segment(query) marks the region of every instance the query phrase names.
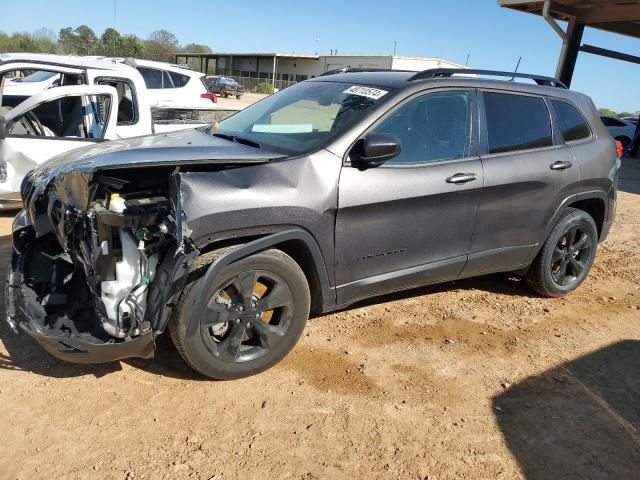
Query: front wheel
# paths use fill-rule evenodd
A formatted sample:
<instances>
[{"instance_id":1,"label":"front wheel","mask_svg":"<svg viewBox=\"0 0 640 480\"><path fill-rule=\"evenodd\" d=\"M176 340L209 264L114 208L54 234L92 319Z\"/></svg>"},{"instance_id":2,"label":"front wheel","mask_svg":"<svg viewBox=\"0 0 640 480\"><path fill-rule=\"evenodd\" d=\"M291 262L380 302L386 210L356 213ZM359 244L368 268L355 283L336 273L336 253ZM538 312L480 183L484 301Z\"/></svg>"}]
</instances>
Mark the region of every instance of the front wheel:
<instances>
[{"instance_id":1,"label":"front wheel","mask_svg":"<svg viewBox=\"0 0 640 480\"><path fill-rule=\"evenodd\" d=\"M193 317L193 309L201 289L203 278L185 287L169 325L169 331L176 347L187 363L198 372L211 378L223 380L241 378L262 372L279 362L293 347L299 339L308 318L310 307L310 294L305 275L297 263L282 251L273 249L253 255L225 267L206 294L207 305L201 319ZM188 327L191 322L198 322L197 334L188 336Z\"/></svg>"},{"instance_id":2,"label":"front wheel","mask_svg":"<svg viewBox=\"0 0 640 480\"><path fill-rule=\"evenodd\" d=\"M596 225L592 217L586 212L578 209L568 208L555 225L529 270L528 279L532 288L542 295L550 297L558 297L566 295L574 290L583 282L591 268L596 254L598 239L598 233Z\"/></svg>"}]
</instances>

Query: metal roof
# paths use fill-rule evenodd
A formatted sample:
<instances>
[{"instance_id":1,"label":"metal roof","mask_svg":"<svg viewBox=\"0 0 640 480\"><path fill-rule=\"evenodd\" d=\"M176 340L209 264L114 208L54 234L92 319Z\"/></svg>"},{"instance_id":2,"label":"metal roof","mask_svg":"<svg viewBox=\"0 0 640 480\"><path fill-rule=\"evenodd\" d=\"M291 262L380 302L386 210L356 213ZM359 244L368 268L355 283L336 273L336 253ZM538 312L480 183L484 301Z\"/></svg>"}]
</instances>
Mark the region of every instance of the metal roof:
<instances>
[{"instance_id":1,"label":"metal roof","mask_svg":"<svg viewBox=\"0 0 640 480\"><path fill-rule=\"evenodd\" d=\"M549 11L554 19L567 21L573 17L579 22L589 27L620 34L640 39L640 0L552 0ZM498 5L507 8L534 14L541 15L546 1L540 0L498 0Z\"/></svg>"},{"instance_id":2,"label":"metal roof","mask_svg":"<svg viewBox=\"0 0 640 480\"><path fill-rule=\"evenodd\" d=\"M131 68L129 66L110 60L99 59L94 57L87 57L63 55L47 54L17 53L4 53L0 55L0 64L20 62L39 63L43 64L85 69L87 68L109 70L119 70Z\"/></svg>"},{"instance_id":3,"label":"metal roof","mask_svg":"<svg viewBox=\"0 0 640 480\"><path fill-rule=\"evenodd\" d=\"M238 57L277 57L309 59L319 59L319 55L300 54L290 53L265 52L255 53L220 52L204 53L174 52L172 55L180 57L211 57L229 56Z\"/></svg>"}]
</instances>

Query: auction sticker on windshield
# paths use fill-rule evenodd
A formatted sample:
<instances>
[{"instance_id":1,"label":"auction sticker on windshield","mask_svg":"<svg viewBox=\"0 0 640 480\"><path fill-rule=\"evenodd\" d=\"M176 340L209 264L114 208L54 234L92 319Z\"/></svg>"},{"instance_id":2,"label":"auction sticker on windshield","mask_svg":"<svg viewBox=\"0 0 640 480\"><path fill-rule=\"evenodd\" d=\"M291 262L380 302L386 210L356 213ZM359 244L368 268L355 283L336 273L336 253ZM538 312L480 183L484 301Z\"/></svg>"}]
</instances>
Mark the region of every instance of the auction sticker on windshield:
<instances>
[{"instance_id":1,"label":"auction sticker on windshield","mask_svg":"<svg viewBox=\"0 0 640 480\"><path fill-rule=\"evenodd\" d=\"M342 93L361 96L369 98L376 100L382 97L388 93L388 91L370 87L356 86L351 86Z\"/></svg>"}]
</instances>

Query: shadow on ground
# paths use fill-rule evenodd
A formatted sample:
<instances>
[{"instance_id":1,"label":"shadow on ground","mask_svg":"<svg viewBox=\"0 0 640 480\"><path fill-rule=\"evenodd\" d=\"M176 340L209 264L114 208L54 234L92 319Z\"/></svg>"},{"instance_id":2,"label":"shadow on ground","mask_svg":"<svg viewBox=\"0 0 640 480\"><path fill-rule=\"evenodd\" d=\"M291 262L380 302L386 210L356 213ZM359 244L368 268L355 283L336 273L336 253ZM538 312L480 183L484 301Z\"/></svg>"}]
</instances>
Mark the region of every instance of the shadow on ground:
<instances>
[{"instance_id":1,"label":"shadow on ground","mask_svg":"<svg viewBox=\"0 0 640 480\"><path fill-rule=\"evenodd\" d=\"M639 478L640 466L640 341L628 340L611 345L518 384L493 399L494 412L508 446L520 464L526 480L569 479L624 479Z\"/></svg>"}]
</instances>

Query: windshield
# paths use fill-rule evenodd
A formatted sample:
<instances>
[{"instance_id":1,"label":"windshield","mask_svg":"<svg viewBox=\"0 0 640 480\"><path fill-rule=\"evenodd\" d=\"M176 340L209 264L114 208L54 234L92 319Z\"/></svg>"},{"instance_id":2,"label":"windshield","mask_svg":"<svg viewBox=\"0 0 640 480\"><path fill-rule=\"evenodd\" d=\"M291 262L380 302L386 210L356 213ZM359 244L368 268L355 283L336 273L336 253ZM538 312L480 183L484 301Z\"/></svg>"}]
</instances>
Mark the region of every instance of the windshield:
<instances>
[{"instance_id":1,"label":"windshield","mask_svg":"<svg viewBox=\"0 0 640 480\"><path fill-rule=\"evenodd\" d=\"M265 146L274 148L292 154L307 153L324 147L332 140L363 118L372 107L381 102L391 91L390 87L385 89L322 81L324 82L302 82L285 89L237 113L221 122L215 132L241 138Z\"/></svg>"}]
</instances>

